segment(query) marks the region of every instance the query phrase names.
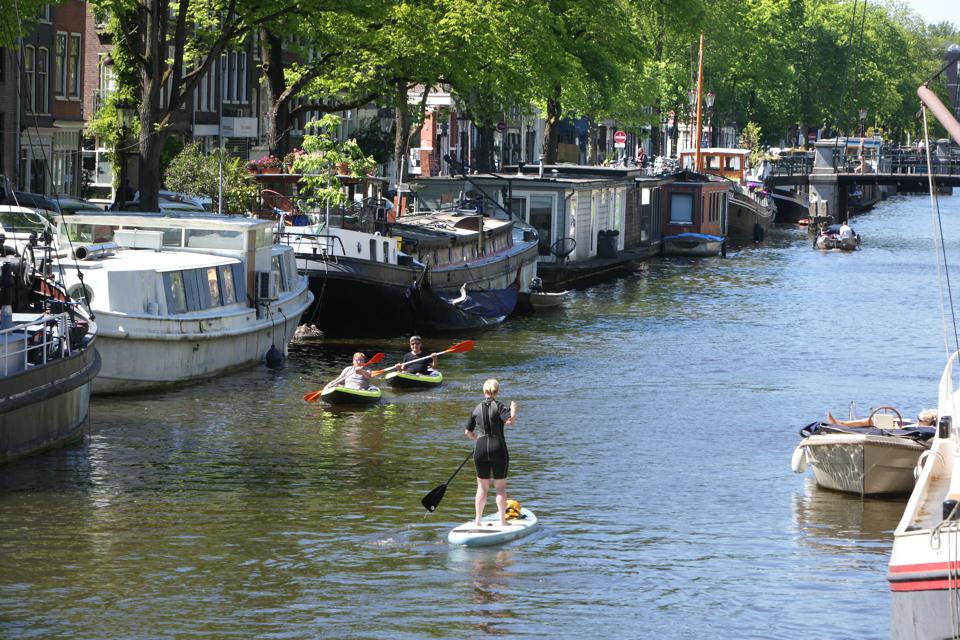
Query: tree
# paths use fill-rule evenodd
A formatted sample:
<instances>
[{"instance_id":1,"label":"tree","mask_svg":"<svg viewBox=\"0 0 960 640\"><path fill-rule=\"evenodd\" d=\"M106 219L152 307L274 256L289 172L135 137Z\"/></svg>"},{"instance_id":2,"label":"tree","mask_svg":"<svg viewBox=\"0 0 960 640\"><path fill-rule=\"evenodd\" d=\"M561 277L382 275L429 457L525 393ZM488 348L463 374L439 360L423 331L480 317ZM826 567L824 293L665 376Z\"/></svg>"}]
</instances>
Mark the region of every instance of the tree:
<instances>
[{"instance_id":1,"label":"tree","mask_svg":"<svg viewBox=\"0 0 960 640\"><path fill-rule=\"evenodd\" d=\"M229 213L243 213L248 211L257 194L257 187L244 162L230 156L225 149L218 149L209 155L204 154L197 144L188 144L171 162L165 173L165 184L171 190L192 195L209 197L217 209ZM222 191L223 200L222 206L217 206Z\"/></svg>"}]
</instances>

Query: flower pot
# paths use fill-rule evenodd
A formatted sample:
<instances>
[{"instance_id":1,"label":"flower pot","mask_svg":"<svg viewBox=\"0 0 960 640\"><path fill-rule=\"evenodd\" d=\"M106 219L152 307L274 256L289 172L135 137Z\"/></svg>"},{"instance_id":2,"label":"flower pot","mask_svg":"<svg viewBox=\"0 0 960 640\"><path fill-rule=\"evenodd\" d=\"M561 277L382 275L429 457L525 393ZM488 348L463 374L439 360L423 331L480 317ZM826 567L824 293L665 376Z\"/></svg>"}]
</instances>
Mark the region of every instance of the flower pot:
<instances>
[{"instance_id":1,"label":"flower pot","mask_svg":"<svg viewBox=\"0 0 960 640\"><path fill-rule=\"evenodd\" d=\"M276 167L266 167L259 170L261 174L280 174L280 168Z\"/></svg>"},{"instance_id":2,"label":"flower pot","mask_svg":"<svg viewBox=\"0 0 960 640\"><path fill-rule=\"evenodd\" d=\"M339 175L345 176L350 175L349 163L345 162L341 162L336 164L337 171Z\"/></svg>"}]
</instances>

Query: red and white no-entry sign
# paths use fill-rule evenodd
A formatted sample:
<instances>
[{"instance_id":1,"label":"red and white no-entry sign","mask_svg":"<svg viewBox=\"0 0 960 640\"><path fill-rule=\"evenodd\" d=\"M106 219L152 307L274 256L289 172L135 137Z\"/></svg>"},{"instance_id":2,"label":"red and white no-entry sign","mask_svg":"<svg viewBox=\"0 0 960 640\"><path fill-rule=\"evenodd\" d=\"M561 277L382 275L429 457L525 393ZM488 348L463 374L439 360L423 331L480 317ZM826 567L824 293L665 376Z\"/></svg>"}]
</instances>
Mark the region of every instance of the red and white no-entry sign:
<instances>
[{"instance_id":1,"label":"red and white no-entry sign","mask_svg":"<svg viewBox=\"0 0 960 640\"><path fill-rule=\"evenodd\" d=\"M621 143L621 144L626 142L627 138L626 132L622 131L616 131L614 134L614 142L617 143Z\"/></svg>"}]
</instances>

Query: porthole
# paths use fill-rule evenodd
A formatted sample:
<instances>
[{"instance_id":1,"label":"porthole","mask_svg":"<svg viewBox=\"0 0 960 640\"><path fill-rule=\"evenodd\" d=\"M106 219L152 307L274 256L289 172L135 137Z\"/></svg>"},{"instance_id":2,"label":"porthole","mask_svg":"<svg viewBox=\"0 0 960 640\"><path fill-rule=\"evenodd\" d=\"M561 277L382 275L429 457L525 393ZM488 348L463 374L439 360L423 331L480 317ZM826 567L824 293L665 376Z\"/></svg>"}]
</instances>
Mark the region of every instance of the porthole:
<instances>
[{"instance_id":1,"label":"porthole","mask_svg":"<svg viewBox=\"0 0 960 640\"><path fill-rule=\"evenodd\" d=\"M70 298L76 301L85 302L88 304L92 303L94 296L92 289L88 286L77 283L68 288L67 293ZM82 286L83 291L80 290Z\"/></svg>"}]
</instances>

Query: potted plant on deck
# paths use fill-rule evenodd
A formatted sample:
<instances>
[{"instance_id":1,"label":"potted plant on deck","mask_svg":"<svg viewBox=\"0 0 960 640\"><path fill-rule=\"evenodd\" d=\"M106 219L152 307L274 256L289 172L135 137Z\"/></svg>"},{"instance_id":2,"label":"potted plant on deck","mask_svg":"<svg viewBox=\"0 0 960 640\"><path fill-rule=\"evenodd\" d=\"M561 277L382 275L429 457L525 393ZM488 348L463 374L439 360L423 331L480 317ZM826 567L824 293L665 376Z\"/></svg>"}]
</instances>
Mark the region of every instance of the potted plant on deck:
<instances>
[{"instance_id":1,"label":"potted plant on deck","mask_svg":"<svg viewBox=\"0 0 960 640\"><path fill-rule=\"evenodd\" d=\"M282 166L281 161L275 156L269 154L251 162L249 166L253 169L255 173L268 174L275 174L279 173Z\"/></svg>"},{"instance_id":2,"label":"potted plant on deck","mask_svg":"<svg viewBox=\"0 0 960 640\"><path fill-rule=\"evenodd\" d=\"M366 175L376 167L376 161L371 157L364 154L354 138L340 143L334 138L333 133L342 120L334 114L327 114L318 120L308 123L304 128L310 132L305 135L303 143L303 152L294 159L293 167L294 171L301 174L301 198L305 208L317 210L325 206L334 206L343 204L346 200L346 194L341 183L341 178L347 176L359 178Z\"/></svg>"}]
</instances>

